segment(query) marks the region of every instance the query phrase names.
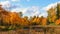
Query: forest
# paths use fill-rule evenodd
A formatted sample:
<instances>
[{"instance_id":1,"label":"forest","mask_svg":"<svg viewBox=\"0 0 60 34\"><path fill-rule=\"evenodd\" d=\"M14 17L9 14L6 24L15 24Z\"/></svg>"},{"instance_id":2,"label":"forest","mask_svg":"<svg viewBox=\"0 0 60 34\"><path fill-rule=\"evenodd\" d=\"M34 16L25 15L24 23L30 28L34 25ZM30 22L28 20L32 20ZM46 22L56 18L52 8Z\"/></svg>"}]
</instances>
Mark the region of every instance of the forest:
<instances>
[{"instance_id":1,"label":"forest","mask_svg":"<svg viewBox=\"0 0 60 34\"><path fill-rule=\"evenodd\" d=\"M41 26L50 25L60 25L60 3L58 3L56 7L52 8L54 7L52 7L47 11L48 15L47 17L41 16L42 17L36 16L31 17L29 18L28 16L24 16L23 18L23 13L21 12L17 13L15 12L11 12L7 10L6 10L1 7L3 5L0 5L0 29L1 27L1 26L4 26L8 28L13 27L17 27L15 26L21 27L19 26L24 26L37 25L43 25ZM2 27L3 28L5 27Z\"/></svg>"}]
</instances>

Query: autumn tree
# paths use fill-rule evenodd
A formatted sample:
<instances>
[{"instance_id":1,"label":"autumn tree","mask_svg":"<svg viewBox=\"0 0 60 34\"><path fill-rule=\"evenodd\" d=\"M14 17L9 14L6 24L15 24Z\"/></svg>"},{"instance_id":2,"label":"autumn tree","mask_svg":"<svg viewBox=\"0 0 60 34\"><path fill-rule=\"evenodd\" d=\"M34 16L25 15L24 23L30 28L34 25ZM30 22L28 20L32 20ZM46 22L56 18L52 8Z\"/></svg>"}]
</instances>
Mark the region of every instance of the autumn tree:
<instances>
[{"instance_id":1,"label":"autumn tree","mask_svg":"<svg viewBox=\"0 0 60 34\"><path fill-rule=\"evenodd\" d=\"M43 18L41 22L42 25L47 25L47 18Z\"/></svg>"},{"instance_id":2,"label":"autumn tree","mask_svg":"<svg viewBox=\"0 0 60 34\"><path fill-rule=\"evenodd\" d=\"M30 21L32 25L41 25L40 22L40 17L36 16L35 16L30 20L32 21Z\"/></svg>"},{"instance_id":3,"label":"autumn tree","mask_svg":"<svg viewBox=\"0 0 60 34\"><path fill-rule=\"evenodd\" d=\"M30 18L30 25L35 25L37 23L33 20L36 20L36 16L33 16L31 20Z\"/></svg>"},{"instance_id":4,"label":"autumn tree","mask_svg":"<svg viewBox=\"0 0 60 34\"><path fill-rule=\"evenodd\" d=\"M48 17L47 17L49 22L51 23L55 22L56 18L56 8L51 8L47 11L48 13Z\"/></svg>"},{"instance_id":5,"label":"autumn tree","mask_svg":"<svg viewBox=\"0 0 60 34\"><path fill-rule=\"evenodd\" d=\"M59 25L60 23L60 3L57 3L56 12L57 20L55 22L56 25Z\"/></svg>"},{"instance_id":6,"label":"autumn tree","mask_svg":"<svg viewBox=\"0 0 60 34\"><path fill-rule=\"evenodd\" d=\"M59 19L55 21L55 23L56 25L60 25L60 17Z\"/></svg>"},{"instance_id":7,"label":"autumn tree","mask_svg":"<svg viewBox=\"0 0 60 34\"><path fill-rule=\"evenodd\" d=\"M4 9L1 7L3 5L0 5L0 22L2 26L4 22L6 23L10 21L6 21L10 19L7 17L9 16L8 12ZM6 18L7 18L7 19L6 20Z\"/></svg>"},{"instance_id":8,"label":"autumn tree","mask_svg":"<svg viewBox=\"0 0 60 34\"><path fill-rule=\"evenodd\" d=\"M24 18L24 25L29 25L29 20L28 16L24 16L23 20Z\"/></svg>"}]
</instances>

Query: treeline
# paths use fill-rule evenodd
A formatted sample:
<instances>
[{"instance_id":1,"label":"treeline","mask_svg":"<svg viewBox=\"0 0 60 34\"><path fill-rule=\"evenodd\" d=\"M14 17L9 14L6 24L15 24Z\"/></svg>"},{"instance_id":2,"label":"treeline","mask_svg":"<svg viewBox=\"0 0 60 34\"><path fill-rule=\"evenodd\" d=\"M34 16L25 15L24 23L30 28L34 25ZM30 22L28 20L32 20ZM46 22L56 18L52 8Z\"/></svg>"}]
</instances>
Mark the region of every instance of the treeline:
<instances>
[{"instance_id":1,"label":"treeline","mask_svg":"<svg viewBox=\"0 0 60 34\"><path fill-rule=\"evenodd\" d=\"M60 25L60 3L57 3L57 6L53 7L51 7L47 12L48 14L47 19L48 17L48 21L50 24L53 23L56 25Z\"/></svg>"},{"instance_id":2,"label":"treeline","mask_svg":"<svg viewBox=\"0 0 60 34\"><path fill-rule=\"evenodd\" d=\"M18 26L23 25L23 26L34 25L48 25L54 23L55 25L59 25L60 23L60 6L59 2L55 8L51 7L47 12L48 14L47 18L43 17L44 16L38 17L40 16L35 16L28 18L28 16L21 17L23 16L22 12L17 13L15 12L11 12L6 10L1 7L1 4L0 7L0 25L7 26L5 25L10 25L8 26L13 25L14 27L14 25Z\"/></svg>"}]
</instances>

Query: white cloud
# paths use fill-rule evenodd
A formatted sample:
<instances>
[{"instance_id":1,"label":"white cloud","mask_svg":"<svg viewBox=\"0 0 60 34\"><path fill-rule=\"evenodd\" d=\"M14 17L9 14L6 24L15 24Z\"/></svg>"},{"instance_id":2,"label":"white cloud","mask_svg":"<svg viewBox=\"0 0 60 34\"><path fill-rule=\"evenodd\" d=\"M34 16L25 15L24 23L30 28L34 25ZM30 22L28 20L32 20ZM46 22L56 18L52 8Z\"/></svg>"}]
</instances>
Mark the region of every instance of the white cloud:
<instances>
[{"instance_id":1,"label":"white cloud","mask_svg":"<svg viewBox=\"0 0 60 34\"><path fill-rule=\"evenodd\" d=\"M44 14L41 13L40 15L40 7L36 6L31 6L33 7L29 7L23 8L17 7L11 10L11 12L23 12L23 15L26 16L36 16L34 15L39 16L37 15L41 16L43 15L44 16L45 16L45 12ZM7 8L11 7L11 3L8 1L3 1L5 2L0 2L3 6L3 7L7 7Z\"/></svg>"},{"instance_id":2,"label":"white cloud","mask_svg":"<svg viewBox=\"0 0 60 34\"><path fill-rule=\"evenodd\" d=\"M40 14L40 7L34 6L32 6L32 10L33 10L32 16L36 15L36 16Z\"/></svg>"},{"instance_id":3,"label":"white cloud","mask_svg":"<svg viewBox=\"0 0 60 34\"><path fill-rule=\"evenodd\" d=\"M44 12L38 16L42 17L41 16L47 17L48 15L46 11L48 11L51 7L55 8L57 5L57 3L60 3L60 1L58 2L52 3L47 6L43 7L41 10L46 12L44 14Z\"/></svg>"},{"instance_id":4,"label":"white cloud","mask_svg":"<svg viewBox=\"0 0 60 34\"><path fill-rule=\"evenodd\" d=\"M10 3L9 1L3 1L5 2L0 2L1 5L4 6L9 7Z\"/></svg>"},{"instance_id":5,"label":"white cloud","mask_svg":"<svg viewBox=\"0 0 60 34\"><path fill-rule=\"evenodd\" d=\"M0 4L1 4L3 8L7 8L12 7L10 5L12 4L8 1L2 1L4 2L0 2Z\"/></svg>"},{"instance_id":6,"label":"white cloud","mask_svg":"<svg viewBox=\"0 0 60 34\"><path fill-rule=\"evenodd\" d=\"M32 16L37 15L35 16L39 15L40 11L39 12L40 8L36 6L31 6L33 7L21 8L17 8L10 11L13 12L21 12L19 11L24 12L22 13L26 16Z\"/></svg>"},{"instance_id":7,"label":"white cloud","mask_svg":"<svg viewBox=\"0 0 60 34\"><path fill-rule=\"evenodd\" d=\"M42 10L46 10L46 11L50 9L51 7L55 8L53 7L57 6L57 3L60 3L60 1L58 2L52 3L47 6L43 7Z\"/></svg>"},{"instance_id":8,"label":"white cloud","mask_svg":"<svg viewBox=\"0 0 60 34\"><path fill-rule=\"evenodd\" d=\"M45 12L41 13L40 11L40 7L34 6L30 7L24 8L17 8L12 10L11 12L23 12L23 16L29 16L27 17L33 16L31 17L36 16L42 17L41 16L47 17L47 13Z\"/></svg>"},{"instance_id":9,"label":"white cloud","mask_svg":"<svg viewBox=\"0 0 60 34\"><path fill-rule=\"evenodd\" d=\"M41 17L42 16L47 17L48 14L47 13L43 13L38 16Z\"/></svg>"},{"instance_id":10,"label":"white cloud","mask_svg":"<svg viewBox=\"0 0 60 34\"><path fill-rule=\"evenodd\" d=\"M23 15L25 13L28 8L14 8L16 9L12 9L11 12L23 12Z\"/></svg>"},{"instance_id":11,"label":"white cloud","mask_svg":"<svg viewBox=\"0 0 60 34\"><path fill-rule=\"evenodd\" d=\"M33 6L27 9L25 14L27 14L31 16L37 15L35 16L39 15L40 11L39 12L40 8L36 6Z\"/></svg>"},{"instance_id":12,"label":"white cloud","mask_svg":"<svg viewBox=\"0 0 60 34\"><path fill-rule=\"evenodd\" d=\"M4 9L9 10L12 8L22 7L22 5L20 4L16 4L16 5L11 3L9 0L4 1L0 2L0 3ZM14 0L12 0L12 1L13 1ZM16 0L16 1L17 1L18 0Z\"/></svg>"}]
</instances>

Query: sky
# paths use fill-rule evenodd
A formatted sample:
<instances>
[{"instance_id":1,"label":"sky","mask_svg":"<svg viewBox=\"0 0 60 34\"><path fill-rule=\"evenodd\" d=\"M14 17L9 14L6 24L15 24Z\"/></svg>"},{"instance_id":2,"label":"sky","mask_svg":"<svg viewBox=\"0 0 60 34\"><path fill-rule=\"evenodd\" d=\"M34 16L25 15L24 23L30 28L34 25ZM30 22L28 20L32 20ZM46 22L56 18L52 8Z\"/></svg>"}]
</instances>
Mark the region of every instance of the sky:
<instances>
[{"instance_id":1,"label":"sky","mask_svg":"<svg viewBox=\"0 0 60 34\"><path fill-rule=\"evenodd\" d=\"M38 17L42 16L47 17L48 14L47 13L48 10L52 7L56 6L58 2L59 4L60 2L60 0L0 0L0 5L1 3L3 8L12 12L22 12L23 14L23 16L29 16L27 17L34 16L40 16Z\"/></svg>"}]
</instances>

